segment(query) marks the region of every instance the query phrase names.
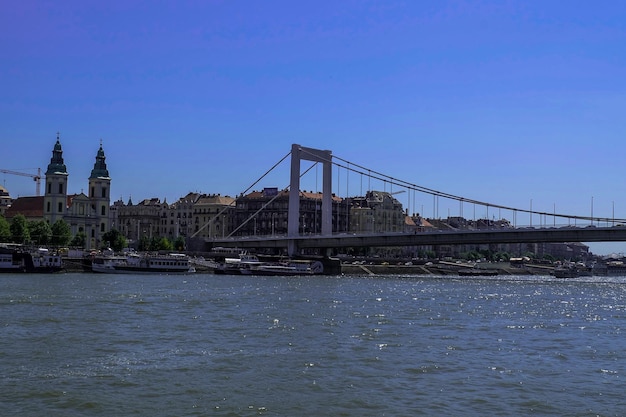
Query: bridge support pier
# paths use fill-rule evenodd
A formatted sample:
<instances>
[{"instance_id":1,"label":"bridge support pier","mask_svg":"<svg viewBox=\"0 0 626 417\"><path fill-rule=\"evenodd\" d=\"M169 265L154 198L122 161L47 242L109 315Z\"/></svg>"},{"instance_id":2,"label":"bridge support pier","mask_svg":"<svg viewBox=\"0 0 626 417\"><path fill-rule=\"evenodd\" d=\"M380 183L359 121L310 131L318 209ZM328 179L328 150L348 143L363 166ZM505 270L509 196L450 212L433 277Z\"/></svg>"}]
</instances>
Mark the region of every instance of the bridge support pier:
<instances>
[{"instance_id":1,"label":"bridge support pier","mask_svg":"<svg viewBox=\"0 0 626 417\"><path fill-rule=\"evenodd\" d=\"M288 244L288 256L296 255L298 250L295 238L299 236L300 220L300 161L303 159L323 164L322 217L321 232L322 236L332 236L332 152L328 150L320 150L303 147L297 144L292 144L291 159L291 167L289 201L288 223L287 234L289 239Z\"/></svg>"}]
</instances>

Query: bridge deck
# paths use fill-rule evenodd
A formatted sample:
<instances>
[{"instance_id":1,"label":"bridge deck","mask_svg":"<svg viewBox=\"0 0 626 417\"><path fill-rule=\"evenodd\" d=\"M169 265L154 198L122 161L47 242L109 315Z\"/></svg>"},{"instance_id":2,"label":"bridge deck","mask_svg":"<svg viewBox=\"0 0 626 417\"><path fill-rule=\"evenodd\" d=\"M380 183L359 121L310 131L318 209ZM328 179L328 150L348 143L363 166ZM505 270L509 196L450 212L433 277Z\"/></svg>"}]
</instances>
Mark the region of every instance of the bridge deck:
<instances>
[{"instance_id":1,"label":"bridge deck","mask_svg":"<svg viewBox=\"0 0 626 417\"><path fill-rule=\"evenodd\" d=\"M223 239L207 240L208 244L215 246L250 248L286 248L289 242L295 242L299 248L334 248L357 247L410 246L481 244L516 243L567 242L609 242L626 241L626 227L567 227L565 228L539 228L463 231L444 231L420 233L366 234L353 234L345 233L328 236L311 235L294 237L280 236L257 236Z\"/></svg>"}]
</instances>

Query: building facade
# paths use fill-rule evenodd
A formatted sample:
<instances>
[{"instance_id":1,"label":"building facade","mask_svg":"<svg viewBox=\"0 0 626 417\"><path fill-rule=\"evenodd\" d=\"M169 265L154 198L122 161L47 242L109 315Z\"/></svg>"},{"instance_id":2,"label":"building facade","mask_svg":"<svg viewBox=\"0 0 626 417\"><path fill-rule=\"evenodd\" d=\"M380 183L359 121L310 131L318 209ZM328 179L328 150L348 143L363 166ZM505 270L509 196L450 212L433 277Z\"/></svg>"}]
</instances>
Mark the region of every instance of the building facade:
<instances>
[{"instance_id":1,"label":"building facade","mask_svg":"<svg viewBox=\"0 0 626 417\"><path fill-rule=\"evenodd\" d=\"M54 146L51 159L45 174L45 193L43 197L43 219L52 225L59 220L64 220L70 227L72 237L82 232L85 236L86 249L98 249L103 243L103 237L110 229L109 207L110 203L110 187L111 179L107 170L104 151L101 144L97 154L93 169L89 178L89 196L83 193L75 194L68 194L68 183L69 175L63 157L63 151L58 135Z\"/></svg>"},{"instance_id":2,"label":"building facade","mask_svg":"<svg viewBox=\"0 0 626 417\"><path fill-rule=\"evenodd\" d=\"M386 233L403 232L407 229L406 220L407 216L403 209L402 204L394 197L392 193L377 191L368 191L364 197L356 197L351 199L350 218L350 231L354 233Z\"/></svg>"},{"instance_id":3,"label":"building facade","mask_svg":"<svg viewBox=\"0 0 626 417\"><path fill-rule=\"evenodd\" d=\"M261 191L254 191L237 199L233 227L234 235L239 236L270 235L287 235L289 204L289 190L280 190L276 188L266 188ZM300 209L298 222L299 234L320 234L322 226L322 193L299 191ZM334 195L331 200L332 204L332 232L346 232L349 221L349 208L345 207L348 202Z\"/></svg>"},{"instance_id":4,"label":"building facade","mask_svg":"<svg viewBox=\"0 0 626 417\"><path fill-rule=\"evenodd\" d=\"M192 237L205 238L223 238L230 235L233 228L233 214L235 211L235 199L231 197L218 195L203 195L197 200L193 206L192 215Z\"/></svg>"}]
</instances>

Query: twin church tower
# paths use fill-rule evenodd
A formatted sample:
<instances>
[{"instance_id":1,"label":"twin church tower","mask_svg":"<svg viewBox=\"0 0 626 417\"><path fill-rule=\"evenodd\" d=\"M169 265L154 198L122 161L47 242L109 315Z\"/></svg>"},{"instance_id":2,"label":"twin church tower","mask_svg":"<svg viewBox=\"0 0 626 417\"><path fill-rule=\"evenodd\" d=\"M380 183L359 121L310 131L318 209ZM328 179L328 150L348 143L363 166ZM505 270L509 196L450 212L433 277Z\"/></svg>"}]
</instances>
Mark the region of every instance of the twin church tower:
<instances>
[{"instance_id":1,"label":"twin church tower","mask_svg":"<svg viewBox=\"0 0 626 417\"><path fill-rule=\"evenodd\" d=\"M73 237L82 232L85 236L86 249L95 249L102 245L102 236L110 230L111 219L109 215L110 205L110 187L111 179L105 162L106 158L101 143L89 179L88 196L83 191L79 194L68 194L68 171L63 159L63 153L58 133L57 139L52 152L52 157L45 174L45 193L43 201L43 217L51 225L62 218L70 227Z\"/></svg>"}]
</instances>

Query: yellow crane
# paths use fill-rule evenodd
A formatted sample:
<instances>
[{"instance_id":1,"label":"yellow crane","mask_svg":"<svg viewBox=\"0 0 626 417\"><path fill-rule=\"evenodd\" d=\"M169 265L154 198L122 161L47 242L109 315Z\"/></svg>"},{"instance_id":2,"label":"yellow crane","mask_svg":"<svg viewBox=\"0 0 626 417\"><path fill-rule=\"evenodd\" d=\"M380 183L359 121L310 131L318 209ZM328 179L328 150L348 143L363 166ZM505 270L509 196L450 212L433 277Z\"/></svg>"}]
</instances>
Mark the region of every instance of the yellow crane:
<instances>
[{"instance_id":1,"label":"yellow crane","mask_svg":"<svg viewBox=\"0 0 626 417\"><path fill-rule=\"evenodd\" d=\"M0 169L0 172L8 174L23 176L29 177L33 179L36 183L36 196L40 196L41 176L41 169L37 167L37 174L33 174L22 172L4 169Z\"/></svg>"}]
</instances>

